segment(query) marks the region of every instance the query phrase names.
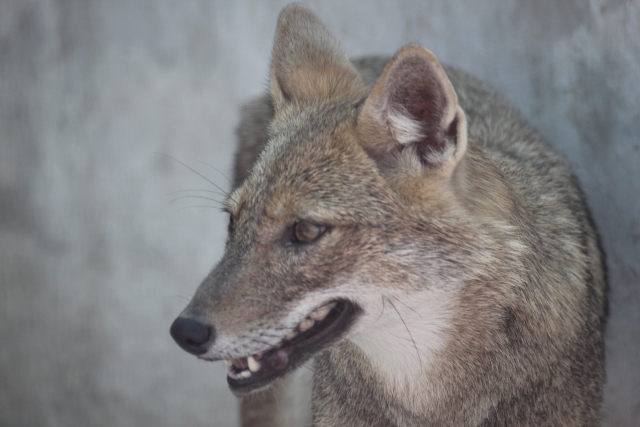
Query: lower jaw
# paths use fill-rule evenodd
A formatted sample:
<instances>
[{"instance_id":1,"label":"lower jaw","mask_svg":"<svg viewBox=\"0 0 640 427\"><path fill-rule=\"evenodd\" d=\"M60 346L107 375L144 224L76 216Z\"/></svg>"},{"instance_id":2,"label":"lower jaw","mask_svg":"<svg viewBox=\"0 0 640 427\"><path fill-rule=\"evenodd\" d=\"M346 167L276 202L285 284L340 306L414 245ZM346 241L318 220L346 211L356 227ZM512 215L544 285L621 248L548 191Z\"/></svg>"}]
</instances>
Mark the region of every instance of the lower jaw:
<instances>
[{"instance_id":1,"label":"lower jaw","mask_svg":"<svg viewBox=\"0 0 640 427\"><path fill-rule=\"evenodd\" d=\"M292 341L290 346L271 350L263 355L259 363L264 367L256 372L250 372L248 377L233 378L231 374L227 376L228 385L233 394L237 396L243 396L255 391L268 387L273 382L298 368L322 350L334 344L343 337L353 324L360 311L359 307L349 301L337 301L336 310L330 325L309 338L305 340L302 335L300 340L296 339Z\"/></svg>"},{"instance_id":2,"label":"lower jaw","mask_svg":"<svg viewBox=\"0 0 640 427\"><path fill-rule=\"evenodd\" d=\"M271 384L284 375L285 374L279 375L281 374L277 373L269 376L265 376L265 378L258 380L249 384L241 384L236 380L228 376L227 377L227 381L230 389L233 394L238 397L242 397L254 392L264 389L270 386Z\"/></svg>"}]
</instances>

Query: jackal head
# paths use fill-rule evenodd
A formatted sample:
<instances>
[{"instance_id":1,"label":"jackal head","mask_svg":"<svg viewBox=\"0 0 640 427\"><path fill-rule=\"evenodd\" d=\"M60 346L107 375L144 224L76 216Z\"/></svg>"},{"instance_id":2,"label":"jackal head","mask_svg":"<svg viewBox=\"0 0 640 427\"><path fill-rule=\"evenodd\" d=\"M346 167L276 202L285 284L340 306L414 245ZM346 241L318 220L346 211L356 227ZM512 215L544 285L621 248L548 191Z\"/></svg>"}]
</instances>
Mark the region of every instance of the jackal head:
<instances>
[{"instance_id":1,"label":"jackal head","mask_svg":"<svg viewBox=\"0 0 640 427\"><path fill-rule=\"evenodd\" d=\"M464 249L465 236L455 195L459 165L467 147L466 120L450 81L432 53L419 45L410 45L397 52L373 88L366 85L334 38L309 10L294 4L281 13L276 32L270 76L270 92L275 114L269 129L269 142L246 181L225 202L230 216L229 231L224 257L206 278L183 313L174 321L170 332L181 347L205 360L227 360L229 364L228 383L234 394L244 394L263 387L303 364L317 353L345 340L373 346L386 346L382 332L394 326L381 313L410 306L412 297L428 291L443 303L461 268L454 255ZM416 349L437 344L436 332L424 342L411 338ZM422 320L434 313L419 313Z\"/></svg>"}]
</instances>

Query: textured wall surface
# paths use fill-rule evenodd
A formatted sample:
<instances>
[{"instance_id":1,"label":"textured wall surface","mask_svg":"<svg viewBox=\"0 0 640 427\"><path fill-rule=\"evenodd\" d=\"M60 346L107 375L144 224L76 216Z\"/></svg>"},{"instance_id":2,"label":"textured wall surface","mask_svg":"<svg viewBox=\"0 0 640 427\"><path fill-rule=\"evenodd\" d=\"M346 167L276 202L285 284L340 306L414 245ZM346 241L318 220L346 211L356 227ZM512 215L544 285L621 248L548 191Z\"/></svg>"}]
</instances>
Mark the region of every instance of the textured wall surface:
<instances>
[{"instance_id":1,"label":"textured wall surface","mask_svg":"<svg viewBox=\"0 0 640 427\"><path fill-rule=\"evenodd\" d=\"M237 424L237 402L227 389L223 366L199 362L180 350L170 339L167 328L222 252L227 217L216 208L222 197L216 187L188 168L194 169L221 188L228 189L238 106L264 90L276 16L286 1L242 0L104 0L0 0L0 395L0 426L232 426ZM608 254L611 284L611 313L607 341L606 426L637 427L640 421L640 0L507 0L323 1L308 1L351 54L391 53L407 42L419 42L433 50L441 61L461 67L496 85L552 144L571 160L588 196Z\"/></svg>"}]
</instances>

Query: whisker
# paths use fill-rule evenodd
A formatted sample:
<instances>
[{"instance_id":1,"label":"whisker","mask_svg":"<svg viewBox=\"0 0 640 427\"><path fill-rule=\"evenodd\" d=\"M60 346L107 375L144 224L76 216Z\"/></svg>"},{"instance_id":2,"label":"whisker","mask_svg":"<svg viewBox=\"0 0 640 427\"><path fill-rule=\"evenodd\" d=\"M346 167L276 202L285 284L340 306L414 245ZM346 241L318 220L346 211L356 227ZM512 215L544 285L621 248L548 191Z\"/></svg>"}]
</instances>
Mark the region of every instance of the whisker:
<instances>
[{"instance_id":1,"label":"whisker","mask_svg":"<svg viewBox=\"0 0 640 427\"><path fill-rule=\"evenodd\" d=\"M225 196L223 195L226 195L221 192L213 190L195 189L188 189L184 190L181 190L168 193L166 194L169 195L173 195L182 193L193 192L199 192L210 193Z\"/></svg>"},{"instance_id":2,"label":"whisker","mask_svg":"<svg viewBox=\"0 0 640 427\"><path fill-rule=\"evenodd\" d=\"M267 390L270 394L271 393L275 400L277 406L279 402L278 399L278 393L276 393L276 389L274 388L270 388Z\"/></svg>"},{"instance_id":3,"label":"whisker","mask_svg":"<svg viewBox=\"0 0 640 427\"><path fill-rule=\"evenodd\" d=\"M181 196L174 199L165 206L165 208L169 206L179 200L187 198L194 198L208 200L219 204L223 206L225 204L221 201L213 198L202 196L190 195L186 195L188 196Z\"/></svg>"},{"instance_id":4,"label":"whisker","mask_svg":"<svg viewBox=\"0 0 640 427\"><path fill-rule=\"evenodd\" d=\"M382 296L382 310L380 314L376 320L376 323L383 315L386 307L385 304L385 298L386 297Z\"/></svg>"},{"instance_id":5,"label":"whisker","mask_svg":"<svg viewBox=\"0 0 640 427\"><path fill-rule=\"evenodd\" d=\"M416 351L419 361L421 370L422 372L422 363L419 350L418 351L417 345L406 323L398 310L390 299L386 299L391 305L394 309L400 318L404 325L408 333Z\"/></svg>"},{"instance_id":6,"label":"whisker","mask_svg":"<svg viewBox=\"0 0 640 427\"><path fill-rule=\"evenodd\" d=\"M207 163L200 161L196 161L199 163L209 167L220 174L233 186L233 182L221 171L215 167Z\"/></svg>"},{"instance_id":7,"label":"whisker","mask_svg":"<svg viewBox=\"0 0 640 427\"><path fill-rule=\"evenodd\" d=\"M396 301L400 303L408 309L412 311L418 315L421 319L423 319L422 315L417 311L413 308L409 306L405 303L399 299L396 298Z\"/></svg>"},{"instance_id":8,"label":"whisker","mask_svg":"<svg viewBox=\"0 0 640 427\"><path fill-rule=\"evenodd\" d=\"M225 208L220 206L202 205L189 205L191 206L186 206L178 209L180 210L180 211L185 209L194 208L209 208L218 210L221 213L226 213Z\"/></svg>"},{"instance_id":9,"label":"whisker","mask_svg":"<svg viewBox=\"0 0 640 427\"><path fill-rule=\"evenodd\" d=\"M302 365L302 368L306 369L311 372L315 374L315 368L311 367L313 366L308 366L306 363ZM312 379L311 381L313 381Z\"/></svg>"},{"instance_id":10,"label":"whisker","mask_svg":"<svg viewBox=\"0 0 640 427\"><path fill-rule=\"evenodd\" d=\"M156 153L159 155L169 158L185 167L193 172L208 182L219 190L223 192L226 197L230 197L230 194L225 191L224 189L219 186L202 174L196 170L187 165L181 161L169 155L162 153Z\"/></svg>"},{"instance_id":11,"label":"whisker","mask_svg":"<svg viewBox=\"0 0 640 427\"><path fill-rule=\"evenodd\" d=\"M189 302L191 298L183 295L172 295L168 297L174 299L180 299Z\"/></svg>"}]
</instances>

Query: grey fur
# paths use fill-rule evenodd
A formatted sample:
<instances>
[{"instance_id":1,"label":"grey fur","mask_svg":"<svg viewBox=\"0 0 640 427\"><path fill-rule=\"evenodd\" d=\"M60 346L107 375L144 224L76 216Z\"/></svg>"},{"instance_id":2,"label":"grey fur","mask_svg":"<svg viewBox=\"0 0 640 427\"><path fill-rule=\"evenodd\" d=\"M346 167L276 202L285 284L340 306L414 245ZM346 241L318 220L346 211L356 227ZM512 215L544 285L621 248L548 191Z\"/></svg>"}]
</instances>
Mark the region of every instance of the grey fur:
<instances>
[{"instance_id":1,"label":"grey fur","mask_svg":"<svg viewBox=\"0 0 640 427\"><path fill-rule=\"evenodd\" d=\"M361 78L354 77L316 18L302 6L289 6L281 16L274 55L286 55L272 65L272 94L252 102L243 110L235 172L236 190L228 204L235 223L223 259L204 282L183 315L211 323L223 335L238 337L233 344L212 344L210 359L237 357L261 351L276 329L292 327L283 321L308 295L335 288L379 295L387 314L429 316L418 306L402 307L398 294L417 301L424 292L440 292L448 302L446 328L441 331L444 344L431 355L418 355L420 370L408 373L411 394L394 384L351 334L316 355L312 409L315 426L598 426L603 380L603 329L607 311L605 267L597 236L578 185L565 160L552 150L512 107L489 86L459 70L444 67L464 114L453 121L467 120L469 145L445 186L435 174L442 166L424 163L425 199L406 191L412 176L407 163L364 140L368 100L394 86L375 83L394 76L391 68L378 80L390 58L364 58L353 63ZM308 84L292 75L308 53L326 48L332 51L327 71L340 76L335 85L346 85L339 95L306 99L324 88L307 91ZM281 247L281 241L274 238L295 219L305 215L332 226L329 234L315 245L294 253ZM276 425L274 398L255 397L244 401L245 426ZM313 28L308 39L278 51L279 38L296 36L296 18ZM411 322L406 336L389 339L420 341L424 329ZM390 67L413 55L408 46L392 60Z\"/></svg>"}]
</instances>

